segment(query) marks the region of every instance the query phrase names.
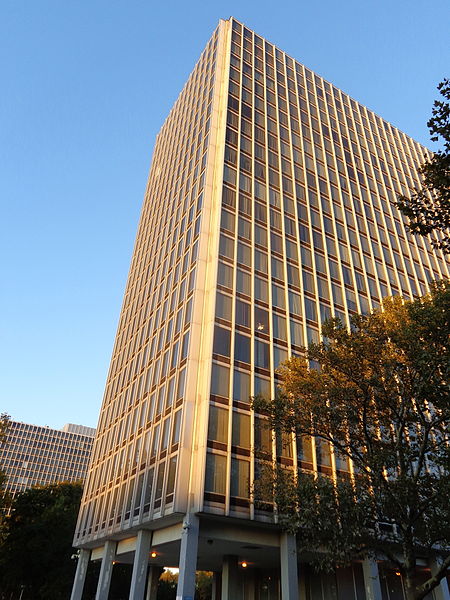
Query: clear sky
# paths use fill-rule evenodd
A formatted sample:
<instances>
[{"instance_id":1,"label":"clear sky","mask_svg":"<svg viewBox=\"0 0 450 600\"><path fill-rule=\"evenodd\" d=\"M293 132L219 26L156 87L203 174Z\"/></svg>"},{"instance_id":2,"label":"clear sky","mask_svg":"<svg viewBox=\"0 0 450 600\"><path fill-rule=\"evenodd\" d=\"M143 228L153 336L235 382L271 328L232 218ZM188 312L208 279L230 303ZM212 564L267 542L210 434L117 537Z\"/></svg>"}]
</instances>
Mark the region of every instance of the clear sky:
<instances>
[{"instance_id":1,"label":"clear sky","mask_svg":"<svg viewBox=\"0 0 450 600\"><path fill-rule=\"evenodd\" d=\"M17 420L59 428L67 422L96 426L153 147L156 134L220 18L235 17L425 145L429 145L426 125L439 81L449 75L450 56L449 41L450 5L447 0L392 0L240 1L208 1L24 0L3 0L0 4L0 197L1 207L0 254L1 258L0 331L0 411L7 411Z\"/></svg>"}]
</instances>

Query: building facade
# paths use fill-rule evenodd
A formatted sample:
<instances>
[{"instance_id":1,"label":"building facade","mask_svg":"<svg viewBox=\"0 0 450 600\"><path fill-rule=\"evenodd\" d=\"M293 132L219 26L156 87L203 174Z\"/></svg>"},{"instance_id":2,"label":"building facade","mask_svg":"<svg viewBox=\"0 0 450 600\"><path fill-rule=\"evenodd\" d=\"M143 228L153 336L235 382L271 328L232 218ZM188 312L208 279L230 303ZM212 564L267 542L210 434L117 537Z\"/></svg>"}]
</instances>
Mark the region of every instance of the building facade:
<instances>
[{"instance_id":1,"label":"building facade","mask_svg":"<svg viewBox=\"0 0 450 600\"><path fill-rule=\"evenodd\" d=\"M338 463L328 448L313 441L298 448L294 440L275 440L264 426L264 416L252 412L249 399L256 394L273 395L277 385L276 366L310 342L319 340L321 323L333 315L347 323L351 314L379 308L383 296L400 294L408 299L426 292L432 280L450 276L443 254L432 250L429 240L410 237L393 203L398 195L419 185L418 166L430 155L428 150L235 20L221 21L158 134L87 481L74 540L81 552L72 598L81 598L84 574L88 560L102 560L97 599L107 598L113 562L134 562L130 598L153 597L152 576L145 583L148 564L154 576L160 566L179 566L178 600L193 598L195 568L217 572L215 597L225 600L310 598L314 600L376 598L392 600L402 597L389 589L401 585L388 573L380 579L376 563L360 563L330 579L312 577L303 557L295 557L295 540L278 530L273 512L254 505L251 491L260 458L277 459L288 467L328 473L350 470L349 464Z\"/></svg>"},{"instance_id":2,"label":"building facade","mask_svg":"<svg viewBox=\"0 0 450 600\"><path fill-rule=\"evenodd\" d=\"M14 496L35 485L45 485L53 483L85 480L95 434L95 429L79 425L67 424L59 431L51 428L12 421L6 433L5 439L0 446L0 468L7 476L5 491Z\"/></svg>"}]
</instances>

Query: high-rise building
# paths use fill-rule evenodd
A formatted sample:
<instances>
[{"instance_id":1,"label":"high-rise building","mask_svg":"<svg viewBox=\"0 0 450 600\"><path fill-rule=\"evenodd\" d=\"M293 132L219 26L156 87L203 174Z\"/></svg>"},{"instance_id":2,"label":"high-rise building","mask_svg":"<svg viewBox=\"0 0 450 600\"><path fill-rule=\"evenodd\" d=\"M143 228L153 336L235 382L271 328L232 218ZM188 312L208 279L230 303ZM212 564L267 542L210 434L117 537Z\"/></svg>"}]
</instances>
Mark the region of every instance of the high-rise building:
<instances>
[{"instance_id":1,"label":"high-rise building","mask_svg":"<svg viewBox=\"0 0 450 600\"><path fill-rule=\"evenodd\" d=\"M51 428L12 421L9 426L3 441L0 445L0 470L6 474L7 478L5 490L13 496L35 485L45 485L53 483L84 480L86 475L96 429L79 425L67 424L59 431Z\"/></svg>"},{"instance_id":2,"label":"high-rise building","mask_svg":"<svg viewBox=\"0 0 450 600\"><path fill-rule=\"evenodd\" d=\"M272 509L253 504L252 485L260 456L274 458L289 467L329 473L349 468L319 445L280 444L264 426L264 416L251 411L250 396L275 394L277 365L309 342L319 340L321 323L332 315L348 323L349 315L379 307L382 297L399 293L408 298L425 293L431 280L449 276L448 265L427 239L410 237L394 204L397 196L420 184L417 168L430 154L428 150L234 19L220 22L159 133L156 143L90 467L74 541L81 551L72 599L81 599L84 573L89 560L102 560L97 599L107 599L113 562L134 562L130 598L143 599L148 567L179 566L178 600L193 598L195 568L222 573L215 578L215 596L224 600L318 598L358 599L379 591L376 563L358 564L329 578L312 577L305 557L295 557L295 540L278 529ZM389 587L400 585L387 573L382 582L384 599L398 598ZM148 598L154 593L149 577Z\"/></svg>"}]
</instances>

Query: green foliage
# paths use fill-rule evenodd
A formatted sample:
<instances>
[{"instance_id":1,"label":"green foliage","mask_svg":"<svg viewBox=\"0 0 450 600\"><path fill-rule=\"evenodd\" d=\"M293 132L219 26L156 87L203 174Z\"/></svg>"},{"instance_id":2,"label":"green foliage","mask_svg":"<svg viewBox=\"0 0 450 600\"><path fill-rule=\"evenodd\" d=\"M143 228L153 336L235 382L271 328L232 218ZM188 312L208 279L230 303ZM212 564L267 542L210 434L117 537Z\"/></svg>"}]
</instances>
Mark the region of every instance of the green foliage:
<instances>
[{"instance_id":1,"label":"green foliage","mask_svg":"<svg viewBox=\"0 0 450 600\"><path fill-rule=\"evenodd\" d=\"M169 570L165 570L159 580L157 595L157 600L175 600L178 580L178 573L175 573ZM212 573L205 571L199 571L196 573L195 594L195 600L210 600L212 596Z\"/></svg>"},{"instance_id":2,"label":"green foliage","mask_svg":"<svg viewBox=\"0 0 450 600\"><path fill-rule=\"evenodd\" d=\"M304 358L293 358L281 368L282 392L273 402L256 401L255 409L269 412L271 426L277 431L293 433L299 438L313 436L329 444L336 457L350 457L355 471L336 481L301 473L298 477L280 467L273 473L268 466L262 482L266 499L268 489L272 490L282 526L298 533L300 549L311 553L320 567L328 567L371 552L383 556L395 564L405 577L408 599L420 600L443 576L450 563L449 448L448 424L450 417L450 283L435 284L429 295L413 302L402 302L400 298L386 299L383 311L353 318L350 332L337 320L332 320L323 327L325 342L310 346ZM442 570L422 586L416 582L417 557L433 558L439 556L443 561ZM320 370L310 369L308 360L320 364Z\"/></svg>"},{"instance_id":3,"label":"green foliage","mask_svg":"<svg viewBox=\"0 0 450 600\"><path fill-rule=\"evenodd\" d=\"M212 596L212 573L207 571L198 571L196 574L196 589L195 600L210 600Z\"/></svg>"},{"instance_id":4,"label":"green foliage","mask_svg":"<svg viewBox=\"0 0 450 600\"><path fill-rule=\"evenodd\" d=\"M176 592L178 580L178 574L173 572L169 570L165 570L159 579L157 595L157 600L175 600L176 596Z\"/></svg>"},{"instance_id":5,"label":"green foliage","mask_svg":"<svg viewBox=\"0 0 450 600\"><path fill-rule=\"evenodd\" d=\"M83 486L79 483L61 483L40 487L34 487L17 496L13 504L11 515L8 519L7 534L0 548L0 587L4 598L15 597L23 589L22 600L64 600L69 597L75 572L76 562L72 557L74 553L72 542Z\"/></svg>"},{"instance_id":6,"label":"green foliage","mask_svg":"<svg viewBox=\"0 0 450 600\"><path fill-rule=\"evenodd\" d=\"M417 189L410 197L400 196L397 202L397 206L409 219L408 227L412 233L425 236L434 231L441 233L440 240L432 242L435 247L440 248L446 253L450 252L450 142L450 79L445 79L438 85L438 89L446 101L435 101L432 112L432 117L427 124L429 128L432 141L443 140L443 149L437 152L420 167L420 172L423 177L423 189Z\"/></svg>"}]
</instances>

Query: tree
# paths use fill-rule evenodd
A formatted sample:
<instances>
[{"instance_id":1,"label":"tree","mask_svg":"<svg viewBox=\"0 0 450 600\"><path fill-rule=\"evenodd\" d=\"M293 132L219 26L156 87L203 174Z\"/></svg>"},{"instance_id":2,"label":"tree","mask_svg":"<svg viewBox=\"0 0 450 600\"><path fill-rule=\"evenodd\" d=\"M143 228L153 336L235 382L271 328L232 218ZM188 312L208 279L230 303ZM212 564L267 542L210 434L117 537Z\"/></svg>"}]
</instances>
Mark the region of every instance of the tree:
<instances>
[{"instance_id":1,"label":"tree","mask_svg":"<svg viewBox=\"0 0 450 600\"><path fill-rule=\"evenodd\" d=\"M408 228L413 233L425 236L435 231L441 234L438 240L432 240L433 247L440 248L446 253L450 253L450 143L450 79L445 79L438 85L438 89L446 101L435 101L432 110L432 117L427 124L429 128L432 141L443 140L443 149L438 151L420 167L419 171L423 178L423 189L417 189L409 196L399 196L397 205L401 212L409 218Z\"/></svg>"},{"instance_id":2,"label":"tree","mask_svg":"<svg viewBox=\"0 0 450 600\"><path fill-rule=\"evenodd\" d=\"M18 597L22 591L21 600L52 600L65 599L70 596L76 564L72 557L74 553L72 542L83 486L79 483L61 483L32 488L15 497L12 511L8 521L7 533L3 543L0 547L0 590L3 598Z\"/></svg>"},{"instance_id":3,"label":"tree","mask_svg":"<svg viewBox=\"0 0 450 600\"><path fill-rule=\"evenodd\" d=\"M313 438L320 445L330 448L341 471L335 480L329 477L267 466L255 492L266 495L270 489L283 528L297 533L300 550L307 550L320 568L331 568L335 564L348 564L352 559L372 554L389 561L404 575L408 600L420 600L440 582L450 564L450 489L449 472L450 458L448 424L450 416L449 388L450 376L450 283L435 284L429 295L412 302L394 298L385 301L383 310L370 315L353 317L350 331L338 320L330 320L323 328L324 342L309 347L304 358L291 358L281 369L281 393L274 401L254 400L255 410L268 413L270 426L277 432L296 435L299 447ZM436 570L424 583L417 571L418 558L436 560Z\"/></svg>"}]
</instances>

